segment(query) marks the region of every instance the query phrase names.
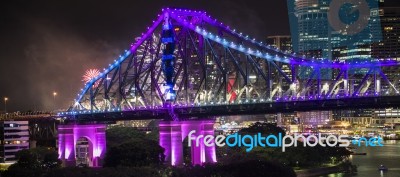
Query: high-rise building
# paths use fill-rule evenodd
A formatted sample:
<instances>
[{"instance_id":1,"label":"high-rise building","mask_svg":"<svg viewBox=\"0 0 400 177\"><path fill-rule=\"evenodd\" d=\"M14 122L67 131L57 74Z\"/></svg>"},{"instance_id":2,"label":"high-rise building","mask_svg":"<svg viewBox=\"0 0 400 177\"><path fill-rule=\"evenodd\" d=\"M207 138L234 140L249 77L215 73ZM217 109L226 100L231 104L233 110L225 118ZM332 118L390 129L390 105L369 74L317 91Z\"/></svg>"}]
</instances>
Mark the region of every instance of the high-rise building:
<instances>
[{"instance_id":1,"label":"high-rise building","mask_svg":"<svg viewBox=\"0 0 400 177\"><path fill-rule=\"evenodd\" d=\"M378 4L384 0L363 0L358 3L352 4L341 1L325 0L288 0L289 14L294 51L309 58L336 60L362 60L371 58L371 43L381 39L381 33L379 19L379 11ZM325 78L330 79L331 74L327 71ZM354 9L357 9L356 13L354 13Z\"/></svg>"},{"instance_id":2,"label":"high-rise building","mask_svg":"<svg viewBox=\"0 0 400 177\"><path fill-rule=\"evenodd\" d=\"M365 45L356 49L350 49L341 47L335 48L333 56L336 56L340 60L346 60L356 58L371 58L384 60L389 59L395 59L400 62L400 7L386 7L383 0L381 0L379 9L380 25L380 31L383 38L378 42L374 42L370 45ZM384 124L389 125L400 124L399 110L395 109L385 110L364 110L342 111L340 115L337 111L335 118L339 117L353 124L372 126L378 126ZM399 77L398 71L391 68L385 68L384 73L389 77ZM391 83L396 85L399 83Z\"/></svg>"},{"instance_id":3,"label":"high-rise building","mask_svg":"<svg viewBox=\"0 0 400 177\"><path fill-rule=\"evenodd\" d=\"M267 44L276 48L280 50L285 52L292 53L293 51L292 40L291 36L287 35L279 35L275 36L268 36L267 39Z\"/></svg>"},{"instance_id":4,"label":"high-rise building","mask_svg":"<svg viewBox=\"0 0 400 177\"><path fill-rule=\"evenodd\" d=\"M288 35L278 35L276 36L268 36L266 41L267 45L269 45L282 51L291 53L293 52L292 41L291 37ZM295 113L279 113L275 116L266 116L267 118L267 122L277 122L278 126L285 127L287 128L292 122L291 120L295 117ZM277 64L286 75L291 75L291 69L289 65L284 63L279 62ZM289 87L289 85L281 85L281 87ZM273 75L273 77L277 77L275 76Z\"/></svg>"},{"instance_id":5,"label":"high-rise building","mask_svg":"<svg viewBox=\"0 0 400 177\"><path fill-rule=\"evenodd\" d=\"M332 59L332 51L333 45L331 34L332 32L328 20L329 0L288 0L289 6L294 8L289 8L289 13L291 29L293 48L294 52L307 58L324 59ZM299 73L298 77L301 79L306 79L313 76L311 76L313 69L309 67L300 67L298 73ZM332 78L331 70L321 69L321 78L328 80Z\"/></svg>"},{"instance_id":6,"label":"high-rise building","mask_svg":"<svg viewBox=\"0 0 400 177\"><path fill-rule=\"evenodd\" d=\"M292 41L291 37L288 35L280 35L276 36L268 36L266 41L267 45L269 45L280 50L286 52L291 53L293 52ZM277 63L284 73L288 75L291 75L291 69L289 65L287 64L281 63Z\"/></svg>"},{"instance_id":7,"label":"high-rise building","mask_svg":"<svg viewBox=\"0 0 400 177\"><path fill-rule=\"evenodd\" d=\"M381 30L381 25L379 17L384 18L378 5L382 5L385 0L360 0L358 4L339 4L345 1L321 0L288 0L288 6L293 44L294 51L308 58L312 57L318 59L324 59L345 61L354 60L367 60L376 56L373 47L373 43L380 40L382 36L388 35ZM326 70L321 73L322 79L330 80L338 75L330 70ZM311 68L301 67L299 73L304 73L304 75L299 75L299 78L307 79L312 70ZM384 22L394 20L390 17L382 20L382 25L383 30ZM334 118L341 117L341 114L334 112ZM364 111L363 116L367 113L370 115L372 111ZM390 31L393 23L385 29ZM357 9L356 14L353 9ZM358 70L355 72L363 72Z\"/></svg>"},{"instance_id":8,"label":"high-rise building","mask_svg":"<svg viewBox=\"0 0 400 177\"><path fill-rule=\"evenodd\" d=\"M373 58L384 59L395 59L400 62L400 7L381 7L379 15L381 20L382 40L372 45L372 54Z\"/></svg>"},{"instance_id":9,"label":"high-rise building","mask_svg":"<svg viewBox=\"0 0 400 177\"><path fill-rule=\"evenodd\" d=\"M382 36L382 41L372 44L372 54L373 58L382 59L394 59L400 62L400 7L385 7L383 3L383 5L380 9L380 13ZM374 124L383 124L391 126L400 125L400 109L386 109L384 110L374 110L372 115ZM384 68L387 69L383 72L390 78L399 78L399 71L392 68ZM395 82L391 84L398 86L400 82ZM392 79L397 81L397 79Z\"/></svg>"},{"instance_id":10,"label":"high-rise building","mask_svg":"<svg viewBox=\"0 0 400 177\"><path fill-rule=\"evenodd\" d=\"M0 163L12 163L16 162L16 153L21 150L25 149L29 149L29 138L28 125L28 121L0 121Z\"/></svg>"},{"instance_id":11,"label":"high-rise building","mask_svg":"<svg viewBox=\"0 0 400 177\"><path fill-rule=\"evenodd\" d=\"M294 12L292 12L296 17L297 22L291 23L291 27L293 39L293 47L294 51L301 53L307 57L324 58L331 58L331 51L332 47L330 41L330 31L327 16L327 12L329 8L328 0L322 0L320 2L313 0L295 0L294 3Z\"/></svg>"}]
</instances>

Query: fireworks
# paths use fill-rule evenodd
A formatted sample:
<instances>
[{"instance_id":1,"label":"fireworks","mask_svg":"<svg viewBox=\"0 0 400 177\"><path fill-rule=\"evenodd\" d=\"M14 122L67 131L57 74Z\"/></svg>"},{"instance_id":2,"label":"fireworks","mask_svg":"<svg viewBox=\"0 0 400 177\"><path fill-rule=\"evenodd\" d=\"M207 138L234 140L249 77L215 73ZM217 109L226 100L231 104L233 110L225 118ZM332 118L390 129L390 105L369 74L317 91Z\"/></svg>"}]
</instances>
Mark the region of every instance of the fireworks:
<instances>
[{"instance_id":1,"label":"fireworks","mask_svg":"<svg viewBox=\"0 0 400 177\"><path fill-rule=\"evenodd\" d=\"M86 83L87 83L100 74L101 74L99 70L95 69L90 69L88 70L87 70L83 76L83 77L82 81Z\"/></svg>"}]
</instances>

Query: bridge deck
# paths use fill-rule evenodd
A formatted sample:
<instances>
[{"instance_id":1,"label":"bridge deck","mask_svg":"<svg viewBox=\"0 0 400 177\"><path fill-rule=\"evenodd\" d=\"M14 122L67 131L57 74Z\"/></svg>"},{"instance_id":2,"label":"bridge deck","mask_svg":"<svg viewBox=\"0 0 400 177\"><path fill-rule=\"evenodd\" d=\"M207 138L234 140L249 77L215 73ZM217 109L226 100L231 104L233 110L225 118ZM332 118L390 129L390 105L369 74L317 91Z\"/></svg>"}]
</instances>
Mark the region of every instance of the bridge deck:
<instances>
[{"instance_id":1,"label":"bridge deck","mask_svg":"<svg viewBox=\"0 0 400 177\"><path fill-rule=\"evenodd\" d=\"M312 100L300 101L270 102L252 102L240 104L219 105L181 106L176 106L173 108L175 113L180 119L197 118L205 118L217 116L240 115L248 115L269 114L289 112L302 111L336 110L359 109L372 109L395 108L400 107L400 96L389 96L385 97L364 97L341 99ZM93 113L87 113L71 115L66 115L65 118L74 121L105 121L128 120L160 119L169 119L168 108L148 108L146 109L140 109L125 111Z\"/></svg>"}]
</instances>

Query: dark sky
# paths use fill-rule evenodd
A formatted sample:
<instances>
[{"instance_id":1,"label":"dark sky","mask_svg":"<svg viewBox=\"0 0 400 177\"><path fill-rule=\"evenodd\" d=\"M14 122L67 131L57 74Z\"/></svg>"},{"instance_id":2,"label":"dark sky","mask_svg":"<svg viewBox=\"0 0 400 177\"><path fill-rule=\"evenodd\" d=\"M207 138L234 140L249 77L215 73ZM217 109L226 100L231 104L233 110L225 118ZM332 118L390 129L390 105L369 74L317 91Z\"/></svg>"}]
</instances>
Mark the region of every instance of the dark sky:
<instances>
[{"instance_id":1,"label":"dark sky","mask_svg":"<svg viewBox=\"0 0 400 177\"><path fill-rule=\"evenodd\" d=\"M267 35L274 35L289 34L289 29L286 0L115 0L111 1L89 0L14 0L0 3L0 97L10 97L7 106L9 111L36 109L36 110L51 109L55 103L56 107L67 108L72 102L79 90L83 87L82 76L86 69L95 68L102 69L110 63L133 42L135 37L139 36L146 28L156 18L162 7L171 7L188 8L198 10L205 10L214 17L228 25L260 40L264 40ZM59 92L54 103L53 99L53 91ZM0 110L3 110L4 102L0 102ZM395 2L399 0L391 0Z\"/></svg>"}]
</instances>

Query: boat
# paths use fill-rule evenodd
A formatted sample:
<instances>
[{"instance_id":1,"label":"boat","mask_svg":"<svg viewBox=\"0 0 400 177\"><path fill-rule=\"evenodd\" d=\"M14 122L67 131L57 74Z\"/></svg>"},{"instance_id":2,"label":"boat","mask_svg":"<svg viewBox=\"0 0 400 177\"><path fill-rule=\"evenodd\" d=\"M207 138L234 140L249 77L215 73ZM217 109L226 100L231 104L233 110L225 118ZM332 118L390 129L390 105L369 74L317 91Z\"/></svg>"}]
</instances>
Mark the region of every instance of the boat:
<instances>
[{"instance_id":1,"label":"boat","mask_svg":"<svg viewBox=\"0 0 400 177\"><path fill-rule=\"evenodd\" d=\"M351 155L367 155L367 153L362 153L352 152Z\"/></svg>"},{"instance_id":2,"label":"boat","mask_svg":"<svg viewBox=\"0 0 400 177\"><path fill-rule=\"evenodd\" d=\"M377 169L380 171L387 171L389 169L383 165L382 165Z\"/></svg>"}]
</instances>

